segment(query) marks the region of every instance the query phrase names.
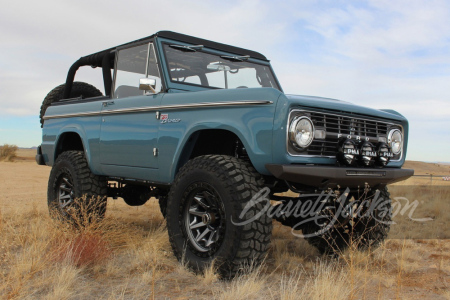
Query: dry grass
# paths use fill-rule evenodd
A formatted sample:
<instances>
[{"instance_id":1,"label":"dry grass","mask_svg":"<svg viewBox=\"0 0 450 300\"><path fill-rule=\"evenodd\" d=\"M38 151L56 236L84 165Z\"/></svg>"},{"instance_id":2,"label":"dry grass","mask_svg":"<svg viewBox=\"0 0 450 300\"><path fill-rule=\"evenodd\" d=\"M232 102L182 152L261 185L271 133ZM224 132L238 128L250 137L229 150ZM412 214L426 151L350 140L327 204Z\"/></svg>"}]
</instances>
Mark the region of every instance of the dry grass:
<instances>
[{"instance_id":1,"label":"dry grass","mask_svg":"<svg viewBox=\"0 0 450 300\"><path fill-rule=\"evenodd\" d=\"M248 266L246 271L244 273L237 276L231 282L227 283L226 282L222 283L223 288L215 293L215 298L218 299L228 300L241 299L260 299L264 295L268 294L268 276L262 272L264 266Z\"/></svg>"},{"instance_id":2,"label":"dry grass","mask_svg":"<svg viewBox=\"0 0 450 300\"><path fill-rule=\"evenodd\" d=\"M171 251L164 220L161 215L156 201L152 200L140 207L128 207L120 200L108 200L107 214L105 220L88 225L74 228L50 219L46 204L45 193L49 168L37 166L26 161L13 164L0 163L0 180L2 184L0 191L0 299L71 299L88 298L111 299L165 299L169 298L192 299L348 299L423 298L449 297L448 288L450 281L450 241L443 239L426 239L388 240L374 251L360 252L351 247L337 259L323 257L305 241L292 235L290 229L275 222L271 248L263 265L248 267L255 270L251 273L237 277L230 281L220 281L213 263L203 274L193 274L175 259ZM393 197L399 195L425 202L424 206L417 209L420 214L434 215L435 227L427 227L400 217L399 224L402 230L419 231L425 235L442 226L440 222L447 222L449 197L448 191L415 187L402 190L400 186L392 186ZM35 175L30 179L27 191L11 188L18 185L11 180L22 178L30 172ZM38 176L38 170L42 170L42 176ZM36 188L44 191L33 192Z\"/></svg>"},{"instance_id":3,"label":"dry grass","mask_svg":"<svg viewBox=\"0 0 450 300\"><path fill-rule=\"evenodd\" d=\"M1 146L0 147L0 161L7 161L12 162L17 157L17 153L18 147L14 145L3 144L5 145Z\"/></svg>"},{"instance_id":4,"label":"dry grass","mask_svg":"<svg viewBox=\"0 0 450 300\"><path fill-rule=\"evenodd\" d=\"M450 239L450 182L447 181L445 186L441 183L434 185L422 185L422 180L414 178L405 182L410 184L394 185L389 188L393 202L394 213L397 212L396 216L393 220L398 224L393 227L390 236L398 238L414 238L418 239L425 238ZM430 221L415 221L411 219L427 219ZM409 204L410 209L405 209L407 201Z\"/></svg>"}]
</instances>

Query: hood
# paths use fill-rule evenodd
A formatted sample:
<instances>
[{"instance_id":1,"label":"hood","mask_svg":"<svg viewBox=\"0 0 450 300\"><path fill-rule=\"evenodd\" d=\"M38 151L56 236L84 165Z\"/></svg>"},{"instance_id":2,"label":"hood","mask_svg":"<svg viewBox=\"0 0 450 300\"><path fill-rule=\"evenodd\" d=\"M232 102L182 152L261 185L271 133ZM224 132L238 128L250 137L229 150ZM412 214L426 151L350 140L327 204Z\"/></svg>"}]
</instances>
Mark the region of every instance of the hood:
<instances>
[{"instance_id":1,"label":"hood","mask_svg":"<svg viewBox=\"0 0 450 300\"><path fill-rule=\"evenodd\" d=\"M291 95L286 95L289 101L293 105L298 105L302 107L307 108L329 110L339 112L356 113L356 114L369 116L391 120L404 121L405 119L403 116L396 112L391 110L387 111L370 108L363 106L356 105L349 102L334 99L311 96Z\"/></svg>"}]
</instances>

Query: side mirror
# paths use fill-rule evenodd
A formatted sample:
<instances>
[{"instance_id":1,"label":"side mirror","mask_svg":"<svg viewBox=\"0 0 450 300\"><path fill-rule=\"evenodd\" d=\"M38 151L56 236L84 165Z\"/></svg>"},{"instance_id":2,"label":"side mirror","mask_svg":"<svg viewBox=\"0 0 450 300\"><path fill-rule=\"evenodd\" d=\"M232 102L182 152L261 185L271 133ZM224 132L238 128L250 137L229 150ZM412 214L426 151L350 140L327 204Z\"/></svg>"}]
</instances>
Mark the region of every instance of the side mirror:
<instances>
[{"instance_id":1,"label":"side mirror","mask_svg":"<svg viewBox=\"0 0 450 300\"><path fill-rule=\"evenodd\" d=\"M141 78L139 82L139 89L142 90L147 91L153 94L157 94L161 92L162 88L161 78L153 76L149 76L148 78Z\"/></svg>"}]
</instances>

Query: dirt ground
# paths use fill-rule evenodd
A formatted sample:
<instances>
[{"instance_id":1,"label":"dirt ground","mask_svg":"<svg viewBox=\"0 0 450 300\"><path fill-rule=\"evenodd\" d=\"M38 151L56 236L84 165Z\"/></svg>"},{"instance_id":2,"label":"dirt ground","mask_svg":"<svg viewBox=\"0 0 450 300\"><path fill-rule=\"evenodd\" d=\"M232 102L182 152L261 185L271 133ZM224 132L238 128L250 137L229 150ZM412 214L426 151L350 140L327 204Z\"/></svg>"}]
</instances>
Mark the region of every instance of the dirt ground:
<instances>
[{"instance_id":1,"label":"dirt ground","mask_svg":"<svg viewBox=\"0 0 450 300\"><path fill-rule=\"evenodd\" d=\"M4 272L0 276L0 298L16 299L29 298L64 299L79 299L89 297L108 299L176 298L181 299L201 298L232 299L297 299L301 297L309 299L430 299L450 299L450 236L446 236L448 231L440 231L442 238L428 239L389 239L377 250L372 253L346 251L338 261L322 257L303 240L292 235L290 229L275 221L271 248L264 266L252 275L237 278L229 282L220 281L213 270L200 275L193 274L180 265L172 255L163 220L155 200L151 200L142 207L128 207L120 200L108 200L107 218L121 223L114 231L116 236L110 240L112 254L105 260L89 267L44 261L42 265L36 266L36 258L41 258L37 250L28 255L33 262L30 268L23 267L28 260L24 254L31 248L48 249L50 242L39 248L40 241L47 239L54 241L48 232L58 231L54 228L42 233L43 228L52 228L46 205L47 183L51 167L37 165L34 161L35 150L20 149L16 162L0 162L0 266ZM450 182L445 191L432 195L434 202L421 212L448 229L449 225ZM408 161L406 167L416 168L416 174L450 174L450 166ZM400 186L393 186L390 193L394 196L406 193ZM405 219L405 228L419 226ZM420 186L416 181L410 181L409 186ZM60 278L68 278L62 284ZM21 240L20 235L28 237ZM416 197L416 193L408 197Z\"/></svg>"}]
</instances>

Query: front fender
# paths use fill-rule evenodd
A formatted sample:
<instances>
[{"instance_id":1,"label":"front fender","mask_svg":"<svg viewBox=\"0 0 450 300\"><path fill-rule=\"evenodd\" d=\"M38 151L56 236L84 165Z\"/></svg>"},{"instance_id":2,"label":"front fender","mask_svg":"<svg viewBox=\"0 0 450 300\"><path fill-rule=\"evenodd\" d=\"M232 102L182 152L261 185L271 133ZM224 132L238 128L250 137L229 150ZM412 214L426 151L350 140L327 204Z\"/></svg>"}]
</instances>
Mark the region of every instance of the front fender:
<instances>
[{"instance_id":1,"label":"front fender","mask_svg":"<svg viewBox=\"0 0 450 300\"><path fill-rule=\"evenodd\" d=\"M196 137L200 133L204 130L221 130L230 132L237 136L245 148L250 159L257 170L261 173L266 173L266 171L262 164L267 161L271 160L270 144L272 143L272 135L269 133L263 134L265 133L260 134L260 140L255 139L251 131L243 128L238 128L229 124L211 123L206 124L198 124L187 131L185 137L180 142L177 148L171 164L170 177L174 178L177 172L180 167L180 163L183 159L182 155L185 153L190 153L190 149L186 149L194 146Z\"/></svg>"},{"instance_id":2,"label":"front fender","mask_svg":"<svg viewBox=\"0 0 450 300\"><path fill-rule=\"evenodd\" d=\"M206 102L199 99L213 99L218 102L246 100L269 100L270 104L231 106L222 106L206 108L184 109L165 111L161 111L162 115L168 113L167 119L181 121L175 122L160 123L159 127L158 148L159 182L169 183L173 181L179 166L179 162L185 148L190 146L189 140L202 130L225 130L234 134L239 138L246 149L249 157L256 170L262 174L269 174L264 165L272 160L272 143L273 123L276 104L281 93L273 89L242 89L242 91L234 90L182 93L166 94L163 99L163 106L181 103L193 103Z\"/></svg>"}]
</instances>

